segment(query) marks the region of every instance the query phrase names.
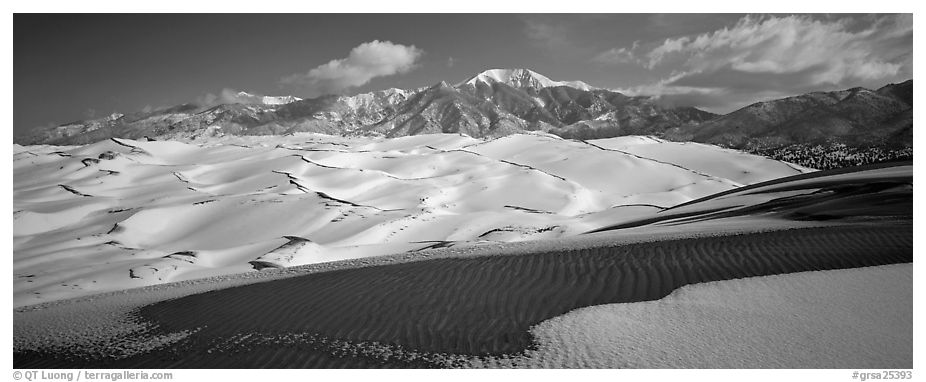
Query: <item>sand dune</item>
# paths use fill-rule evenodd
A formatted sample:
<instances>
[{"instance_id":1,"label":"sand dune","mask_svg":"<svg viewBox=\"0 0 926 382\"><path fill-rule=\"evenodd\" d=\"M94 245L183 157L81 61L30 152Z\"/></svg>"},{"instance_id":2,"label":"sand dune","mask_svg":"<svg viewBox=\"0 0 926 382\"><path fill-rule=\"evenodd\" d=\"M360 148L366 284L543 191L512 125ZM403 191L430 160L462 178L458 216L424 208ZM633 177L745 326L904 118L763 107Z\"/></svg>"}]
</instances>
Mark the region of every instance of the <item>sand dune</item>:
<instances>
[{"instance_id":1,"label":"sand dune","mask_svg":"<svg viewBox=\"0 0 926 382\"><path fill-rule=\"evenodd\" d=\"M174 346L122 359L77 358L87 350L82 348L48 354L37 351L16 351L14 356L17 367L332 367L427 367L460 364L469 356L517 354L533 346L529 327L577 308L610 303L654 300L664 297L680 286L693 283L814 270L850 268L912 261L912 225L900 224L818 228L631 244L558 252L440 259L320 273L208 292L145 306L135 312L135 319L155 326L140 341L198 329Z\"/></svg>"},{"instance_id":2,"label":"sand dune","mask_svg":"<svg viewBox=\"0 0 926 382\"><path fill-rule=\"evenodd\" d=\"M190 143L113 139L79 147L14 146L14 300L16 306L210 275L243 272L260 268L271 251L287 242L286 235L312 240L313 250L273 264L289 266L421 249L439 242L467 245L564 237L653 214L664 208L737 187L747 180L769 179L811 171L735 152L701 145L677 154L674 144L663 142L649 145L674 150L671 158L651 159L642 154L630 154L542 134L518 135L486 141L458 135L427 135L393 139L347 138L308 134L282 137L233 137ZM729 158L728 162L748 160L743 166L755 175L748 179L725 179L722 159L702 164L694 171L679 164L708 154L712 158Z\"/></svg>"},{"instance_id":3,"label":"sand dune","mask_svg":"<svg viewBox=\"0 0 926 382\"><path fill-rule=\"evenodd\" d=\"M763 157L747 154L736 150L720 148L716 146L693 142L674 142L652 137L630 136L619 137L589 141L590 143L603 149L622 151L630 155L635 155L666 163L679 164L693 171L709 174L744 185L773 180L766 171L755 171L756 168L775 168L779 171L786 172L791 168L804 172L810 170L799 166Z\"/></svg>"},{"instance_id":4,"label":"sand dune","mask_svg":"<svg viewBox=\"0 0 926 382\"><path fill-rule=\"evenodd\" d=\"M852 304L891 295L906 282L878 283L879 278L900 274L866 270L858 275L872 294L845 289L846 277L820 271L909 263L913 260L912 165L905 163L802 174L739 187L703 167L695 169L626 152L543 136L518 136L477 143L464 137L436 136L392 141L282 137L276 145L230 141L197 146L113 140L79 148L15 148L14 289L17 305L44 301L14 311L14 364L17 368L449 367L613 367L682 367L716 365L739 367L907 367L907 343L862 334L855 345L834 340L853 333L881 333L902 340L912 329L902 315L889 329ZM662 343L680 339L678 348L640 346L638 355L620 346L627 332L607 331L592 342L577 328L592 323L628 320L642 315L687 332L653 332L653 325L636 326ZM644 176L617 184L595 183L581 157L589 156L648 171ZM798 341L815 330L834 331L819 343L834 344L806 363L786 354L789 338ZM725 338L735 347L695 357L664 356ZM796 290L802 287L842 293L821 311L808 307L821 296ZM774 320L765 336L779 336L763 345L748 337L763 320ZM755 277L811 271L809 276L777 282ZM504 145L505 140L557 153L548 157ZM797 315L777 319L761 311L776 304ZM747 299L757 313L740 314L736 299ZM710 323L718 315L731 318L732 329ZM885 350L877 354L853 351L860 346ZM703 302L717 309L690 309L693 303ZM640 183L655 185L651 193L641 193ZM770 162L781 171L804 171ZM675 191L663 189L683 179ZM708 196L699 193L730 187Z\"/></svg>"},{"instance_id":5,"label":"sand dune","mask_svg":"<svg viewBox=\"0 0 926 382\"><path fill-rule=\"evenodd\" d=\"M648 229L658 225L669 226L699 221L758 215L775 216L785 219L803 221L841 221L902 218L912 220L913 208L912 200L913 174L912 164L904 162L863 166L847 170L830 170L812 174L798 175L755 184L712 195L677 205L639 219L630 219L621 223L600 228L592 232L635 228Z\"/></svg>"},{"instance_id":6,"label":"sand dune","mask_svg":"<svg viewBox=\"0 0 926 382\"><path fill-rule=\"evenodd\" d=\"M801 273L689 285L660 300L642 303L605 305L580 309L544 322L531 330L539 342L537 351L529 351L527 357L504 360L488 360L483 366L615 368L780 368L909 369L913 367L913 265L908 263L846 270Z\"/></svg>"}]
</instances>

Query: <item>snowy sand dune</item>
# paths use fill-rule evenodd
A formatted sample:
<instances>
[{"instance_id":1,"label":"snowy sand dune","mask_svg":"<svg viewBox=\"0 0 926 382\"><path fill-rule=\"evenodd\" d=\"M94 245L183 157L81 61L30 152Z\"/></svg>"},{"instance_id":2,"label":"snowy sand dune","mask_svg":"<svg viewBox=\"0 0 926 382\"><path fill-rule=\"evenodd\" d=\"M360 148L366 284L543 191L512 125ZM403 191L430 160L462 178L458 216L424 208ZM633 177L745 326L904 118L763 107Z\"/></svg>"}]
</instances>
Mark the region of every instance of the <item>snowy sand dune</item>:
<instances>
[{"instance_id":1,"label":"snowy sand dune","mask_svg":"<svg viewBox=\"0 0 926 382\"><path fill-rule=\"evenodd\" d=\"M721 148L716 146L693 142L673 142L651 137L629 136L619 137L590 141L590 143L603 149L621 151L631 155L635 155L667 163L682 164L688 169L717 176L744 185L769 180L763 171L754 171L758 169L763 169L787 172L789 167L804 171L802 167L759 156L752 155L735 150Z\"/></svg>"},{"instance_id":2,"label":"snowy sand dune","mask_svg":"<svg viewBox=\"0 0 926 382\"><path fill-rule=\"evenodd\" d=\"M910 284L903 267L868 269L877 266L910 263L913 257L912 164L900 163L809 173L775 161L755 160L776 169L800 174L745 186L707 171L580 142L530 134L483 142L452 136L415 137L406 141L285 136L272 143L237 138L195 146L173 143L112 141L79 148L16 148L14 295L21 306L14 313L14 363L18 368L305 367L837 367L903 368L911 366L907 313ZM638 177L584 161L583 156L602 156L595 160L643 170ZM885 318L856 306L871 300L896 313ZM814 271L860 268L851 287L843 274ZM721 341L731 347L690 354ZM616 183L600 182L587 171L614 177ZM627 330L612 327L614 322L628 322ZM535 150L551 150L550 156L535 156Z\"/></svg>"},{"instance_id":3,"label":"snowy sand dune","mask_svg":"<svg viewBox=\"0 0 926 382\"><path fill-rule=\"evenodd\" d=\"M759 215L774 216L789 220L802 221L841 221L904 218L912 218L913 201L910 197L912 190L912 164L906 162L869 165L847 170L834 170L813 174L805 174L753 184L677 205L639 219L629 219L619 224L600 228L593 231L640 229L651 229L655 226L669 226L693 222Z\"/></svg>"},{"instance_id":4,"label":"snowy sand dune","mask_svg":"<svg viewBox=\"0 0 926 382\"><path fill-rule=\"evenodd\" d=\"M290 266L416 250L442 243L468 245L565 237L649 215L668 207L752 182L809 172L783 163L704 145L678 149L674 143L656 142L643 154L601 148L614 143L570 141L544 134L515 135L488 141L452 134L415 136L393 139L347 138L305 134L281 137L230 137L190 143L112 139L80 147L14 146L14 298L16 306L211 275L254 271L272 250L286 243L286 236L302 237L314 243L312 249L271 260L274 266ZM735 161L751 175L729 178L725 165ZM672 155L658 157L662 146ZM698 163L696 170L683 167L688 163Z\"/></svg>"},{"instance_id":5,"label":"snowy sand dune","mask_svg":"<svg viewBox=\"0 0 926 382\"><path fill-rule=\"evenodd\" d=\"M686 286L659 300L640 303L605 305L580 309L542 323L531 330L539 343L539 349L514 362L522 367L590 368L828 368L909 369L913 367L913 267L910 263L845 270L801 273L716 282ZM512 361L496 362L494 366L511 365Z\"/></svg>"},{"instance_id":6,"label":"snowy sand dune","mask_svg":"<svg viewBox=\"0 0 926 382\"><path fill-rule=\"evenodd\" d=\"M13 360L18 367L408 367L493 365L495 355L518 354L532 347L531 326L578 308L611 303L657 300L679 287L694 283L795 272L912 262L912 228L908 223L871 226L832 227L612 245L568 251L545 251L499 256L457 257L325 272L207 292L148 305L134 311L133 319L156 326L140 335L123 339L140 348L151 339L198 329L175 346L119 359L92 357L80 359L93 349L63 345L52 354L43 353L41 339L22 338ZM47 333L51 328L39 325L20 333ZM740 367L767 366L745 359ZM569 353L560 363L573 366ZM647 367L644 362L624 366ZM790 362L771 366L794 367ZM54 314L28 311L19 314Z\"/></svg>"}]
</instances>

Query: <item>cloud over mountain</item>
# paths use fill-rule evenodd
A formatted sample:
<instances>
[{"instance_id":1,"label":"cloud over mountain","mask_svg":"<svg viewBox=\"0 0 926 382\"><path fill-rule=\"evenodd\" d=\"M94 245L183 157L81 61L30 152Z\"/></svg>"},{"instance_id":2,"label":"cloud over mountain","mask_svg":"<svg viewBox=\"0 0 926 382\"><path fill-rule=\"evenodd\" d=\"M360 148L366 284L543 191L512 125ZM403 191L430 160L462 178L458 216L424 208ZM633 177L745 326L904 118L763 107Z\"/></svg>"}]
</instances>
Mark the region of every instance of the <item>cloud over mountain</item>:
<instances>
[{"instance_id":1,"label":"cloud over mountain","mask_svg":"<svg viewBox=\"0 0 926 382\"><path fill-rule=\"evenodd\" d=\"M280 79L282 84L304 87L307 91L320 94L335 93L354 87L358 87L367 83L373 78L404 73L414 69L419 58L423 55L424 51L412 45L408 46L387 41L374 40L360 44L352 49L348 57L332 60L327 63L314 68L306 73L297 73Z\"/></svg>"},{"instance_id":2,"label":"cloud over mountain","mask_svg":"<svg viewBox=\"0 0 926 382\"><path fill-rule=\"evenodd\" d=\"M881 83L912 78L912 14L836 18L805 15L779 16L744 16L732 26L705 33L611 49L596 55L594 61L618 64L634 63L654 71L672 71L660 81L626 90L639 94L660 94L664 96L692 99L695 94L700 103L694 106L715 107L714 111L724 112L761 99L792 95L812 90L831 89L862 85L872 86Z\"/></svg>"},{"instance_id":3,"label":"cloud over mountain","mask_svg":"<svg viewBox=\"0 0 926 382\"><path fill-rule=\"evenodd\" d=\"M230 104L247 102L237 90L229 88L224 88L215 94L210 92L198 97L194 101L194 103L205 107L209 107L222 104Z\"/></svg>"}]
</instances>

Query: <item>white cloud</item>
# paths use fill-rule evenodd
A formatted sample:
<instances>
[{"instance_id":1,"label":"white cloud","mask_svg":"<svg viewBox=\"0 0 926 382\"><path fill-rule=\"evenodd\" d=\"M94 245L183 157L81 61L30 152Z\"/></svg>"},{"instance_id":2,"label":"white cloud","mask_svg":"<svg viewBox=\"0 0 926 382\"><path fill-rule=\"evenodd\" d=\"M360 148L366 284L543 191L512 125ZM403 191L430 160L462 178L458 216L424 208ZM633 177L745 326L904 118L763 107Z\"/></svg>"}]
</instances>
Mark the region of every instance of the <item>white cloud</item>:
<instances>
[{"instance_id":1,"label":"white cloud","mask_svg":"<svg viewBox=\"0 0 926 382\"><path fill-rule=\"evenodd\" d=\"M818 18L809 15L775 16L745 16L732 26L706 33L667 39L658 43L636 44L630 48L613 49L603 52L593 59L599 62L620 63L634 62L656 72L668 73L662 80L628 90L635 93L668 94L698 100L691 95L702 95L704 104L725 105L716 107L718 111L744 105L767 97L792 95L809 91L864 86L877 87L892 81L912 78L912 16L908 14L892 14L838 19Z\"/></svg>"},{"instance_id":2,"label":"white cloud","mask_svg":"<svg viewBox=\"0 0 926 382\"><path fill-rule=\"evenodd\" d=\"M642 63L633 53L632 50L625 47L620 48L613 48L599 54L593 58L593 61L606 64L617 63Z\"/></svg>"},{"instance_id":3,"label":"white cloud","mask_svg":"<svg viewBox=\"0 0 926 382\"><path fill-rule=\"evenodd\" d=\"M252 100L243 96L236 90L228 88L223 88L218 94L208 93L197 98L194 102L198 105L206 107L222 104L247 103Z\"/></svg>"},{"instance_id":4,"label":"white cloud","mask_svg":"<svg viewBox=\"0 0 926 382\"><path fill-rule=\"evenodd\" d=\"M348 57L340 59L336 59L312 69L306 73L298 73L282 78L281 83L291 85L304 86L308 91L322 94L339 92L349 88L361 86L367 83L374 78L408 72L416 67L416 62L424 52L414 46L407 46L386 41L375 40L370 42L363 43L352 49Z\"/></svg>"},{"instance_id":5,"label":"white cloud","mask_svg":"<svg viewBox=\"0 0 926 382\"><path fill-rule=\"evenodd\" d=\"M899 42L912 35L912 17L908 15L890 15L877 19L870 27L857 31L850 31L851 19L828 21L816 20L809 16L765 17L747 16L739 20L735 26L700 35L694 38L686 37L669 39L646 55L649 68L674 59L681 59L686 70L701 72L718 69L728 65L737 71L750 72L791 73L814 67L822 67L814 76L815 82L840 83L845 77L867 79L888 77L897 74L905 62L890 62L895 57L885 56Z\"/></svg>"},{"instance_id":6,"label":"white cloud","mask_svg":"<svg viewBox=\"0 0 926 382\"><path fill-rule=\"evenodd\" d=\"M244 91L240 91L230 88L224 88L216 93L207 93L196 98L193 103L201 107L210 107L223 104L263 104L264 95L249 93ZM163 108L164 107L152 108L149 104L145 109L146 112Z\"/></svg>"}]
</instances>

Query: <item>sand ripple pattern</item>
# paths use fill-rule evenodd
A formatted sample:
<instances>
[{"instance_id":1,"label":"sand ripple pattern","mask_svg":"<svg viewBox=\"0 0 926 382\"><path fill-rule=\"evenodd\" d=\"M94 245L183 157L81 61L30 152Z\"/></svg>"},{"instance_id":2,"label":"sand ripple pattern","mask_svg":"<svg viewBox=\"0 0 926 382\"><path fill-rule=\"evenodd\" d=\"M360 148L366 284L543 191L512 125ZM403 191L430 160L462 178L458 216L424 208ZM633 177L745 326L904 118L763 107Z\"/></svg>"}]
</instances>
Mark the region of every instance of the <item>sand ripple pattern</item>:
<instances>
[{"instance_id":1,"label":"sand ripple pattern","mask_svg":"<svg viewBox=\"0 0 926 382\"><path fill-rule=\"evenodd\" d=\"M685 284L806 271L836 269L913 262L912 224L887 224L803 229L645 243L536 254L466 258L450 258L321 273L209 292L149 305L136 313L168 334L196 328L200 330L171 347L116 361L56 359L47 355L14 353L15 366L238 368L335 367L453 367L454 357L517 354L533 346L529 327L548 319L585 306L660 299Z\"/></svg>"}]
</instances>

